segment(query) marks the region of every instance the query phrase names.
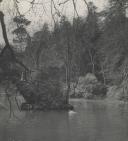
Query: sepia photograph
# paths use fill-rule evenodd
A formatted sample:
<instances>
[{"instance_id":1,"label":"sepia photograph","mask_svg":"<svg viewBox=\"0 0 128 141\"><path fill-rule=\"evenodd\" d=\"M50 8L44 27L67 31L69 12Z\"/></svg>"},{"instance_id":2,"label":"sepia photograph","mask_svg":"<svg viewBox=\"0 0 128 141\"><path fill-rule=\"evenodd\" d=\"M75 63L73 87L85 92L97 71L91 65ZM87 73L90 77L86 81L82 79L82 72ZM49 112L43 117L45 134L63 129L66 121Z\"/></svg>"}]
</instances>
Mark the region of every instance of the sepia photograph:
<instances>
[{"instance_id":1,"label":"sepia photograph","mask_svg":"<svg viewBox=\"0 0 128 141\"><path fill-rule=\"evenodd\" d=\"M0 0L0 141L128 141L128 0Z\"/></svg>"}]
</instances>

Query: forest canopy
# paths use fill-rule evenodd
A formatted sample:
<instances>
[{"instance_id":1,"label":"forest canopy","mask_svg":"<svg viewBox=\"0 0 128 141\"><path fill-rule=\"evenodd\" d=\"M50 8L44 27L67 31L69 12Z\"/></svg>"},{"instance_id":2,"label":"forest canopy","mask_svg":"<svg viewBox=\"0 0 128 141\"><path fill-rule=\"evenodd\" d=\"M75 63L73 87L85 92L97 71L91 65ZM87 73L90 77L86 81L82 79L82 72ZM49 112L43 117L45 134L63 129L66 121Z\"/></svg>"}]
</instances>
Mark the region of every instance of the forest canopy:
<instances>
[{"instance_id":1,"label":"forest canopy","mask_svg":"<svg viewBox=\"0 0 128 141\"><path fill-rule=\"evenodd\" d=\"M96 74L101 81L109 81L111 78L113 83L117 77L119 82L122 77L126 76L127 71L127 55L125 55L127 51L127 39L126 41L127 33L127 0L120 1L114 0L109 0L108 6L103 10L99 12L94 4L94 3L83 0L85 7L85 11L87 11L84 17L80 17L76 1L72 0L73 9L74 13L74 17L72 22L68 19L58 7L62 5L65 6L70 0L56 3L56 1L52 0L50 4L51 10L51 16L55 27L51 30L49 23L42 22L43 24L41 30L34 33L32 37L28 30L27 30L31 24L32 21L29 21L26 16L27 13L21 14L22 12L20 5L20 0L12 1L14 8L9 10L12 10L14 14L13 22L16 27L12 32L14 36L13 40L13 44L15 44L15 48L22 51L22 50L26 52L30 55L32 59L28 59L35 63L39 67L41 61L41 67L46 65L52 64L56 64L62 67L65 63L66 56L65 53L67 46L70 46L69 56L71 65L71 70L79 70L79 74L84 75L89 72ZM46 10L43 6L45 3L45 1L41 3L34 0L28 1L29 7L27 12L34 11L38 5L42 5L42 10ZM6 0L1 3L6 3ZM43 63L43 57L45 61Z\"/></svg>"}]
</instances>

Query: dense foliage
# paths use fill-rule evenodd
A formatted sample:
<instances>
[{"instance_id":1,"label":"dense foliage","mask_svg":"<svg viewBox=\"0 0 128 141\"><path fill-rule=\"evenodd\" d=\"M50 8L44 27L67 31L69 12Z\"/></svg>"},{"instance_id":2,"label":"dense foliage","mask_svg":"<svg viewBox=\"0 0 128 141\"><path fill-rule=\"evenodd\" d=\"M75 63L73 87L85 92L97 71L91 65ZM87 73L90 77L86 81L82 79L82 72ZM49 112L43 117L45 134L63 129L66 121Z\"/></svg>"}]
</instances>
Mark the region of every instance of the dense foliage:
<instances>
[{"instance_id":1,"label":"dense foliage","mask_svg":"<svg viewBox=\"0 0 128 141\"><path fill-rule=\"evenodd\" d=\"M97 14L97 9L92 2L88 4L89 12L87 17L82 17L74 18L72 23L64 16L61 18L60 22L56 22L53 30L49 30L48 24L45 23L41 31L36 32L32 38L32 42L31 46L32 52L32 56L34 56L36 68L41 69L52 67L58 67L61 71L61 77L63 81L77 82L79 76L85 76L87 73L91 73L95 74L99 81L105 85L126 85L127 81L128 60L127 51L128 42L127 41L128 28L127 9L127 0L119 1L113 0L109 0L109 6L103 11ZM66 79L66 75L68 75L68 79ZM28 50L29 46L25 49Z\"/></svg>"}]
</instances>

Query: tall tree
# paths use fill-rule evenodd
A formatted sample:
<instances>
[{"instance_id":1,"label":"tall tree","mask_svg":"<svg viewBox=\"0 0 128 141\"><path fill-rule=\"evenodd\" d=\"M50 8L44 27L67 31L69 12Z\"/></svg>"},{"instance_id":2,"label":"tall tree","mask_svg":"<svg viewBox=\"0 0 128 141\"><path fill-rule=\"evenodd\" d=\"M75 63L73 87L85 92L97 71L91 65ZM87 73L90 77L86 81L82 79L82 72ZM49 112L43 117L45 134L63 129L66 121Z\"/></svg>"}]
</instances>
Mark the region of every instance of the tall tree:
<instances>
[{"instance_id":1,"label":"tall tree","mask_svg":"<svg viewBox=\"0 0 128 141\"><path fill-rule=\"evenodd\" d=\"M98 23L98 16L96 10L96 8L92 2L91 2L88 4L89 8L89 13L83 26L82 35L81 41L82 41L84 48L84 50L82 56L83 64L81 69L84 71L83 74L89 72L94 73L92 74L96 74L97 68L98 68L98 64L97 59L98 61L97 54L97 46L96 46L98 38L100 37L100 31Z\"/></svg>"},{"instance_id":2,"label":"tall tree","mask_svg":"<svg viewBox=\"0 0 128 141\"><path fill-rule=\"evenodd\" d=\"M66 98L66 102L69 103L69 96L71 84L71 55L72 57L71 50L71 42L72 32L72 28L70 22L67 22L69 21L65 18L67 17L62 17L61 22L60 27L62 30L62 38L65 43L65 49L64 47L65 53L65 59L66 73L66 77L67 91Z\"/></svg>"}]
</instances>

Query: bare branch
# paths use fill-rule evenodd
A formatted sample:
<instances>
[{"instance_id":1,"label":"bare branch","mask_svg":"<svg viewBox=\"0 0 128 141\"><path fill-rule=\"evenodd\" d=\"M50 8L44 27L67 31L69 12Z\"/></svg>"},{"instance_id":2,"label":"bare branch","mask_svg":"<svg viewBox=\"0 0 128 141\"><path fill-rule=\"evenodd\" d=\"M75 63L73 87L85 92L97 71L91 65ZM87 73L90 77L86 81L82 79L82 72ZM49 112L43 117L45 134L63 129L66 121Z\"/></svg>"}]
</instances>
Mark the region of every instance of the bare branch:
<instances>
[{"instance_id":1,"label":"bare branch","mask_svg":"<svg viewBox=\"0 0 128 141\"><path fill-rule=\"evenodd\" d=\"M86 0L83 0L86 6L87 6L88 12L89 14L90 9L88 4Z\"/></svg>"},{"instance_id":2,"label":"bare branch","mask_svg":"<svg viewBox=\"0 0 128 141\"><path fill-rule=\"evenodd\" d=\"M70 1L71 0L67 0L58 4L59 6L64 4Z\"/></svg>"},{"instance_id":3,"label":"bare branch","mask_svg":"<svg viewBox=\"0 0 128 141\"><path fill-rule=\"evenodd\" d=\"M78 10L77 12L76 4L74 0L72 0L75 12L79 18Z\"/></svg>"},{"instance_id":4,"label":"bare branch","mask_svg":"<svg viewBox=\"0 0 128 141\"><path fill-rule=\"evenodd\" d=\"M20 13L18 5L19 1L18 0L14 0L14 2L18 15L21 15L21 13Z\"/></svg>"},{"instance_id":5,"label":"bare branch","mask_svg":"<svg viewBox=\"0 0 128 141\"><path fill-rule=\"evenodd\" d=\"M55 20L53 12L53 1L51 0L51 12L52 18L54 22L55 25Z\"/></svg>"},{"instance_id":6,"label":"bare branch","mask_svg":"<svg viewBox=\"0 0 128 141\"><path fill-rule=\"evenodd\" d=\"M59 17L61 16L61 14L59 10L57 8L55 4L54 0L52 0L53 5L56 12Z\"/></svg>"}]
</instances>

